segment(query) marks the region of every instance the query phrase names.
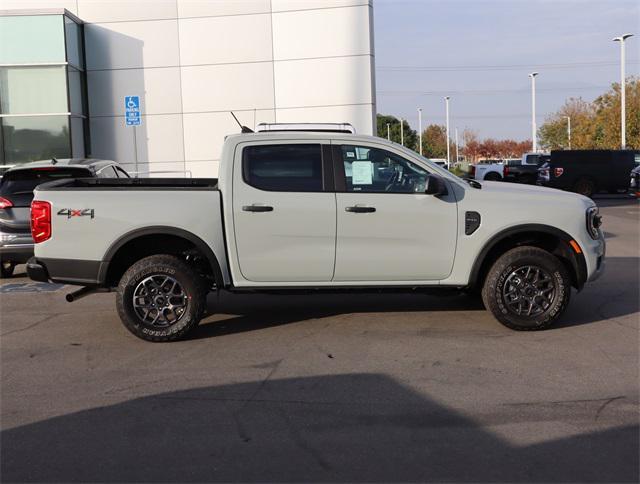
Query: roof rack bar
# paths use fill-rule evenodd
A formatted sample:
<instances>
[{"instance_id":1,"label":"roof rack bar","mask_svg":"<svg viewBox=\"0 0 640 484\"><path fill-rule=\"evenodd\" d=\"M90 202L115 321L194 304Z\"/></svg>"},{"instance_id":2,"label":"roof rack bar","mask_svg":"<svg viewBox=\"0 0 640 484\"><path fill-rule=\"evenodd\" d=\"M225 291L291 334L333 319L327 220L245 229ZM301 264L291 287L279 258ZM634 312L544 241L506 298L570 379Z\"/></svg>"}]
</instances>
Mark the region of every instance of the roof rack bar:
<instances>
[{"instance_id":1,"label":"roof rack bar","mask_svg":"<svg viewBox=\"0 0 640 484\"><path fill-rule=\"evenodd\" d=\"M356 132L354 127L349 123L259 123L256 128L256 132L278 132L293 131L316 132L325 132L344 133L355 134Z\"/></svg>"}]
</instances>

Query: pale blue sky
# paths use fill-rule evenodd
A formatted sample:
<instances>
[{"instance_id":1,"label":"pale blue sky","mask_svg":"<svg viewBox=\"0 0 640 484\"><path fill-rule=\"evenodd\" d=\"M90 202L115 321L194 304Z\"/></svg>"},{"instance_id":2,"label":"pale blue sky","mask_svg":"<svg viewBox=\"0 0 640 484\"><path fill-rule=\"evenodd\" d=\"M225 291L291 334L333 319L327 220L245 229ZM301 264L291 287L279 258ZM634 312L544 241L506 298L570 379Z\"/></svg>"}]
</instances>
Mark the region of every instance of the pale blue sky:
<instances>
[{"instance_id":1,"label":"pale blue sky","mask_svg":"<svg viewBox=\"0 0 640 484\"><path fill-rule=\"evenodd\" d=\"M528 139L530 135L530 82L527 74L534 70L540 73L537 79L537 115L539 125L569 97L581 97L590 101L619 79L619 44L610 40L615 36L630 32L636 35L627 41L627 75L640 75L640 0L374 0L377 107L379 113L402 115L417 129L416 107L423 108L423 127L432 122L444 124L444 95L451 95L451 129L457 126L460 132L466 127L476 130L481 137ZM475 66L510 66L506 69L469 69ZM431 68L427 70L414 70L414 66ZM441 70L452 65L455 69Z\"/></svg>"}]
</instances>

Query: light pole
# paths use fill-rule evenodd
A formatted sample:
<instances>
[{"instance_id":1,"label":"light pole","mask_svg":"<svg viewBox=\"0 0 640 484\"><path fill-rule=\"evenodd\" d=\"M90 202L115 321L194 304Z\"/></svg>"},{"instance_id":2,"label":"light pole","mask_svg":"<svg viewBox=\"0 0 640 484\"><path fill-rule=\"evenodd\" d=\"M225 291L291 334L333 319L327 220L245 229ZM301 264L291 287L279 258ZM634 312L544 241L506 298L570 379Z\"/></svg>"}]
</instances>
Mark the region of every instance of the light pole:
<instances>
[{"instance_id":1,"label":"light pole","mask_svg":"<svg viewBox=\"0 0 640 484\"><path fill-rule=\"evenodd\" d=\"M537 153L537 138L536 117L535 84L535 79L539 72L533 72L528 75L531 79L531 91L532 113L531 127L532 131L532 151Z\"/></svg>"},{"instance_id":2,"label":"light pole","mask_svg":"<svg viewBox=\"0 0 640 484\"><path fill-rule=\"evenodd\" d=\"M404 146L404 139L403 124L403 120L401 117L397 117L400 123L400 135L401 145Z\"/></svg>"},{"instance_id":3,"label":"light pole","mask_svg":"<svg viewBox=\"0 0 640 484\"><path fill-rule=\"evenodd\" d=\"M625 40L634 35L632 34L628 33L611 40L620 42L621 64L620 66L621 80L621 149L626 149L626 98L625 75Z\"/></svg>"},{"instance_id":4,"label":"light pole","mask_svg":"<svg viewBox=\"0 0 640 484\"><path fill-rule=\"evenodd\" d=\"M565 116L567 120L567 131L568 145L568 149L571 150L571 120L570 116Z\"/></svg>"},{"instance_id":5,"label":"light pole","mask_svg":"<svg viewBox=\"0 0 640 484\"><path fill-rule=\"evenodd\" d=\"M390 142L390 123L386 123L387 129L387 138Z\"/></svg>"},{"instance_id":6,"label":"light pole","mask_svg":"<svg viewBox=\"0 0 640 484\"><path fill-rule=\"evenodd\" d=\"M450 153L449 130L449 104L450 96L445 96L444 98L445 102L446 122L446 133L447 155L447 169L450 169Z\"/></svg>"},{"instance_id":7,"label":"light pole","mask_svg":"<svg viewBox=\"0 0 640 484\"><path fill-rule=\"evenodd\" d=\"M422 109L418 108L418 116L419 136L419 154L421 155L423 154L422 141Z\"/></svg>"},{"instance_id":8,"label":"light pole","mask_svg":"<svg viewBox=\"0 0 640 484\"><path fill-rule=\"evenodd\" d=\"M456 156L455 163L459 162L459 153L458 142L458 129L459 128L455 127L455 148Z\"/></svg>"}]
</instances>

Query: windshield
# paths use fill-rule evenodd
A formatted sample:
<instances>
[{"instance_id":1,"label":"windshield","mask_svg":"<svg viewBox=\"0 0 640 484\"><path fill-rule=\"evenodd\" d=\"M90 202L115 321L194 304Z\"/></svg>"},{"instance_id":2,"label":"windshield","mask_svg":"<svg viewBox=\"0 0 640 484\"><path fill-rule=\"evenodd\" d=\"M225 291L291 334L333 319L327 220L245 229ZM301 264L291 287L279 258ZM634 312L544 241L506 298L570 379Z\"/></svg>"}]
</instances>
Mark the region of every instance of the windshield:
<instances>
[{"instance_id":1,"label":"windshield","mask_svg":"<svg viewBox=\"0 0 640 484\"><path fill-rule=\"evenodd\" d=\"M462 186L464 186L463 179L455 175L445 168L447 166L440 166L434 162L429 159L410 149L400 145L394 143L394 147L400 150L404 153L411 158L417 159L424 163L435 173L457 183Z\"/></svg>"},{"instance_id":2,"label":"windshield","mask_svg":"<svg viewBox=\"0 0 640 484\"><path fill-rule=\"evenodd\" d=\"M69 178L86 177L91 176L90 171L82 168L61 168L47 167L38 169L18 169L14 171L9 171L5 173L0 184L0 196L11 201L15 207L29 207L33 198L33 192L36 187L43 183L63 178Z\"/></svg>"}]
</instances>

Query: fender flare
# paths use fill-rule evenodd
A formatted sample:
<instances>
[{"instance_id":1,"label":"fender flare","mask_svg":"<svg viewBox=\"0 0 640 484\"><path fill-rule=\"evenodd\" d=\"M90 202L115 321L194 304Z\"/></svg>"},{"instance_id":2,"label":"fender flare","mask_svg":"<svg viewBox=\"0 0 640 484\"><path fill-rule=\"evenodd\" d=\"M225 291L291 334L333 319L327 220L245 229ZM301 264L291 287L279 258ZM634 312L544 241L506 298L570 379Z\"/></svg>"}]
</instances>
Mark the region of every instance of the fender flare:
<instances>
[{"instance_id":1,"label":"fender flare","mask_svg":"<svg viewBox=\"0 0 640 484\"><path fill-rule=\"evenodd\" d=\"M151 226L133 230L124 234L109 246L101 262L98 277L98 283L101 285L105 284L110 264L116 253L126 244L140 237L152 235L170 235L182 238L192 243L207 259L214 275L217 284L221 286L224 285L222 271L217 258L209 245L196 235L183 229L169 226Z\"/></svg>"},{"instance_id":2,"label":"fender flare","mask_svg":"<svg viewBox=\"0 0 640 484\"><path fill-rule=\"evenodd\" d=\"M562 230L555 227L543 224L523 224L504 229L496 234L487 241L476 257L470 274L469 285L475 285L478 281L482 267L485 261L487 256L492 249L509 237L523 233L541 233L554 236L566 243L563 249L564 254L571 264L575 277L576 289L581 290L585 283L587 278L587 270L585 257L582 252L578 254L570 248L569 242L575 239Z\"/></svg>"}]
</instances>

